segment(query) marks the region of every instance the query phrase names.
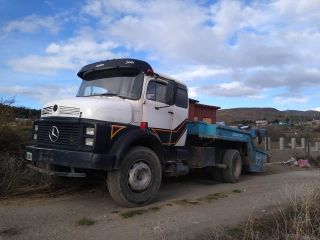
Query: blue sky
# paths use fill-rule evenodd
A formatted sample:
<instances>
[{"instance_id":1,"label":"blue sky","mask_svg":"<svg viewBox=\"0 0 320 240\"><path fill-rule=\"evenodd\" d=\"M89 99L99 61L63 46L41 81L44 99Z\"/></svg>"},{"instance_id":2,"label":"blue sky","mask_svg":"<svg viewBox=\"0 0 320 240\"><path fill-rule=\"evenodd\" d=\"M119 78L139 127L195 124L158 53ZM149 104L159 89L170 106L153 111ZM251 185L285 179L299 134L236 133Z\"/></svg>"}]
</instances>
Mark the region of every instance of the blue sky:
<instances>
[{"instance_id":1,"label":"blue sky","mask_svg":"<svg viewBox=\"0 0 320 240\"><path fill-rule=\"evenodd\" d=\"M76 75L77 71L85 64L110 58L127 57L148 60L156 71L170 75L188 84L190 96L199 100L203 103L215 105L225 108L244 107L274 107L282 110L291 109L303 110L320 109L320 53L320 0L230 1L197 1L155 0L151 1L121 0L52 1L48 0L19 1L15 0L0 0L0 97L4 99L15 97L16 105L40 108L42 104L53 99L69 98L75 95L80 82Z\"/></svg>"}]
</instances>

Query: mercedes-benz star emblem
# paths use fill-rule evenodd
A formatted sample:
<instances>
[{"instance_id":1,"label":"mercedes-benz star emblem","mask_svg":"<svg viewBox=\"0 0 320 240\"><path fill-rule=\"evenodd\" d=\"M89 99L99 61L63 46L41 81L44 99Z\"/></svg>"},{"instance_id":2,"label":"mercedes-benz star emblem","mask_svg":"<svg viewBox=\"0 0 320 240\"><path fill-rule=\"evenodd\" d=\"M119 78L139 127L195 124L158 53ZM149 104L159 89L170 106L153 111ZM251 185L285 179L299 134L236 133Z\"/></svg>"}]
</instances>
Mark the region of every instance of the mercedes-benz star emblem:
<instances>
[{"instance_id":1,"label":"mercedes-benz star emblem","mask_svg":"<svg viewBox=\"0 0 320 240\"><path fill-rule=\"evenodd\" d=\"M57 127L56 126L52 126L49 132L49 138L51 141L52 142L56 142L59 138L59 131Z\"/></svg>"}]
</instances>

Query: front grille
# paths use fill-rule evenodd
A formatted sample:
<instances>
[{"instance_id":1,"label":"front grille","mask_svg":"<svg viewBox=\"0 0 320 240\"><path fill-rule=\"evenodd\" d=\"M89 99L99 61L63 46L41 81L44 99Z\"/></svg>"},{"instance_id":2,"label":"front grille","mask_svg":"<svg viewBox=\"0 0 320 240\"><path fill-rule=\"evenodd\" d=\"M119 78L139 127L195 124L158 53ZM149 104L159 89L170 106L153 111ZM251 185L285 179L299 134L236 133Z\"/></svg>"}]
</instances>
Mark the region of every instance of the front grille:
<instances>
[{"instance_id":1,"label":"front grille","mask_svg":"<svg viewBox=\"0 0 320 240\"><path fill-rule=\"evenodd\" d=\"M65 147L78 146L80 143L80 124L74 123L44 122L38 122L37 140L37 144L42 145L40 144L49 145L64 145ZM57 138L59 139L54 142L51 141L49 137L49 133L51 129L54 126L56 126L59 132L59 137Z\"/></svg>"},{"instance_id":2,"label":"front grille","mask_svg":"<svg viewBox=\"0 0 320 240\"><path fill-rule=\"evenodd\" d=\"M79 116L80 114L80 108L71 107L63 106L59 106L58 113L59 114L68 115Z\"/></svg>"},{"instance_id":3,"label":"front grille","mask_svg":"<svg viewBox=\"0 0 320 240\"><path fill-rule=\"evenodd\" d=\"M52 114L52 112L53 106L50 106L43 108L41 114L42 115L47 115Z\"/></svg>"}]
</instances>

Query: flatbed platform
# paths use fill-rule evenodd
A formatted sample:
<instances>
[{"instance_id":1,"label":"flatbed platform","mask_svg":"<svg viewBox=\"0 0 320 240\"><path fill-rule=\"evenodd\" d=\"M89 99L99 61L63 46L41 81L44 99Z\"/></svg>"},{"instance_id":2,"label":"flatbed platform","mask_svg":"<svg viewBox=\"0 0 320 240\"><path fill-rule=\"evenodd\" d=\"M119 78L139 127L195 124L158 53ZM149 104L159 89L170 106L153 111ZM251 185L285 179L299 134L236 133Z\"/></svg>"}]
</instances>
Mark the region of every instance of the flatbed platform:
<instances>
[{"instance_id":1,"label":"flatbed platform","mask_svg":"<svg viewBox=\"0 0 320 240\"><path fill-rule=\"evenodd\" d=\"M261 149L256 147L254 141L255 138L260 138L266 135L266 129L253 129L243 130L223 125L215 124L209 124L205 122L188 122L187 133L189 135L195 135L200 138L208 138L213 139L217 141L228 141L244 143L246 145L247 151L248 164L245 169L250 172L263 172L263 166L266 161L268 157L268 153L265 149Z\"/></svg>"}]
</instances>

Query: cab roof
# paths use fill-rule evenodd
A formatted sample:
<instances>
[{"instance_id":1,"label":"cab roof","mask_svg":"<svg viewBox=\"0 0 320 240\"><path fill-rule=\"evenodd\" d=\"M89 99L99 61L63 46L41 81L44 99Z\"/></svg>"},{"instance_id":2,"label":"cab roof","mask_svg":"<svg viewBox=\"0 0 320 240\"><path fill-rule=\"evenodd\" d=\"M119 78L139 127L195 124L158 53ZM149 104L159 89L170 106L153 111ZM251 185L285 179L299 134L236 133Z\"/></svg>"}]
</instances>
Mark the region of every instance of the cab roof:
<instances>
[{"instance_id":1,"label":"cab roof","mask_svg":"<svg viewBox=\"0 0 320 240\"><path fill-rule=\"evenodd\" d=\"M170 80L175 82L181 87L187 89L185 84L182 82L164 74L160 74L154 73L154 72L150 64L144 61L136 59L130 58L123 58L119 59L114 59L102 61L97 62L86 65L83 67L81 69L77 74L80 78L85 79L85 75L92 72L118 68L125 69L135 69L139 70L147 75L152 76L158 77L163 79Z\"/></svg>"},{"instance_id":2,"label":"cab roof","mask_svg":"<svg viewBox=\"0 0 320 240\"><path fill-rule=\"evenodd\" d=\"M115 59L97 62L84 66L77 74L80 78L84 79L85 75L90 72L97 71L112 69L118 68L129 69L136 69L140 70L146 74L149 75L153 74L153 70L151 66L147 62L135 59L129 58L123 58L121 59Z\"/></svg>"}]
</instances>

